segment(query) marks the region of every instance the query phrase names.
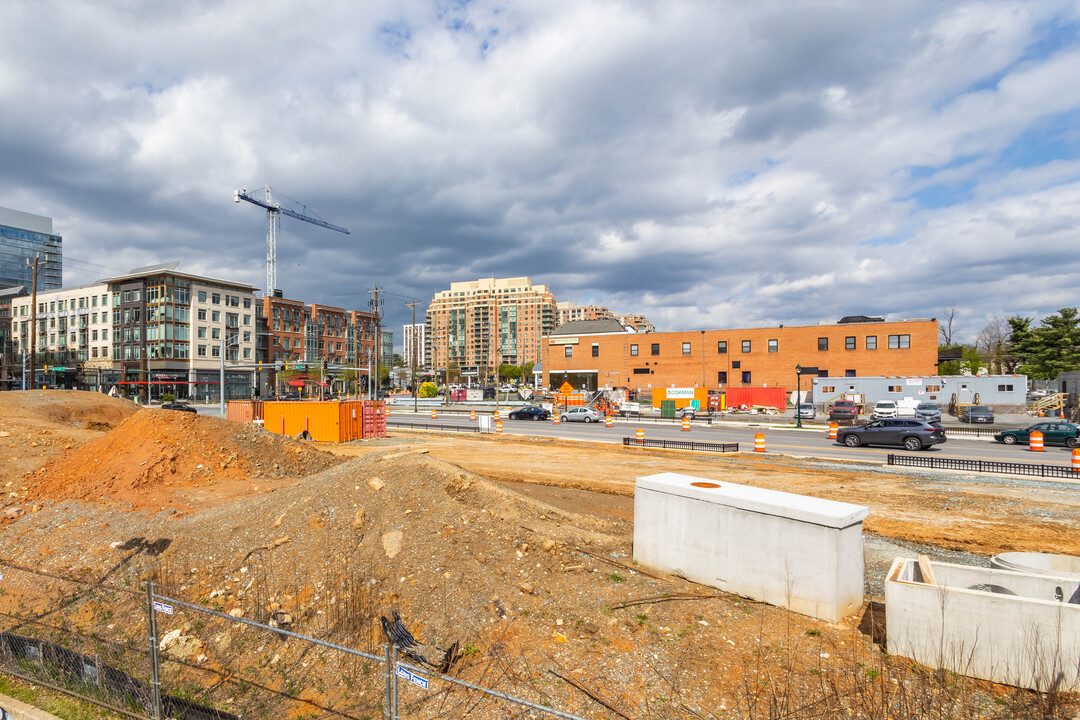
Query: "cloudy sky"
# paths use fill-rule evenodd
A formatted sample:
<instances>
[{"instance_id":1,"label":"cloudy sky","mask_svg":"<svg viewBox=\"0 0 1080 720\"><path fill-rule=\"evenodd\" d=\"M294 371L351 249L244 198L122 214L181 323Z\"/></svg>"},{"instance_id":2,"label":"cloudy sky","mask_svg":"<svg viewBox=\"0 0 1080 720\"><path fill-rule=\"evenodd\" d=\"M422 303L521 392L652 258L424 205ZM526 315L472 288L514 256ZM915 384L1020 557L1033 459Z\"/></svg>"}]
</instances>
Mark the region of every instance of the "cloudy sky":
<instances>
[{"instance_id":1,"label":"cloudy sky","mask_svg":"<svg viewBox=\"0 0 1080 720\"><path fill-rule=\"evenodd\" d=\"M233 203L233 189L269 184L353 233L346 236L284 217L279 238L278 284L288 297L363 309L373 284L388 291L386 313L398 341L411 296L425 303L452 281L522 274L551 287L558 299L646 314L661 330L813 323L852 314L931 318L956 305L960 334L973 336L995 313L1040 315L1080 302L1080 1L727 2L540 0L536 2L192 0L173 4L132 0L4 0L0 10L0 205L51 216L65 243L65 285L82 283L139 265L180 259L183 268L265 286L265 220L258 207Z\"/></svg>"}]
</instances>

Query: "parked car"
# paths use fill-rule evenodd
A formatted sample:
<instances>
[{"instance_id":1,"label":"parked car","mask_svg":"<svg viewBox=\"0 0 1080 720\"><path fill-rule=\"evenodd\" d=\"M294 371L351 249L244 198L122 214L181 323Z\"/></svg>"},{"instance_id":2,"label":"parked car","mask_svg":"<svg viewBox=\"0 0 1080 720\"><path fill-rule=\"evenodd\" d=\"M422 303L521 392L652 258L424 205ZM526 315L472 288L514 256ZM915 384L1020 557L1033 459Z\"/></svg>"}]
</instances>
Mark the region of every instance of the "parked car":
<instances>
[{"instance_id":1,"label":"parked car","mask_svg":"<svg viewBox=\"0 0 1080 720\"><path fill-rule=\"evenodd\" d=\"M177 402L170 403L162 404L161 409L197 413L196 409L186 404Z\"/></svg>"},{"instance_id":2,"label":"parked car","mask_svg":"<svg viewBox=\"0 0 1080 720\"><path fill-rule=\"evenodd\" d=\"M582 422L589 423L602 421L602 416L598 411L591 407L580 406L568 408L561 413L560 418L560 422Z\"/></svg>"},{"instance_id":3,"label":"parked car","mask_svg":"<svg viewBox=\"0 0 1080 720\"><path fill-rule=\"evenodd\" d=\"M13 720L13 716L4 708L0 707L0 720Z\"/></svg>"},{"instance_id":4,"label":"parked car","mask_svg":"<svg viewBox=\"0 0 1080 720\"><path fill-rule=\"evenodd\" d=\"M929 422L940 422L942 416L941 411L937 404L932 402L920 402L915 408L915 415L916 419L925 420Z\"/></svg>"},{"instance_id":5,"label":"parked car","mask_svg":"<svg viewBox=\"0 0 1080 720\"><path fill-rule=\"evenodd\" d=\"M994 424L994 416L992 412L988 407L980 405L970 405L962 408L959 418L960 422L969 423L973 423Z\"/></svg>"},{"instance_id":6,"label":"parked car","mask_svg":"<svg viewBox=\"0 0 1080 720\"><path fill-rule=\"evenodd\" d=\"M859 410L858 406L854 401L846 400L839 400L834 403L830 410L829 415L829 420L856 419L859 415Z\"/></svg>"},{"instance_id":7,"label":"parked car","mask_svg":"<svg viewBox=\"0 0 1080 720\"><path fill-rule=\"evenodd\" d=\"M509 413L509 419L514 420L546 420L550 418L550 412L540 407L534 406L525 406Z\"/></svg>"},{"instance_id":8,"label":"parked car","mask_svg":"<svg viewBox=\"0 0 1080 720\"><path fill-rule=\"evenodd\" d=\"M884 400L876 403L871 414L873 419L895 418L898 416L898 408L896 402L888 400Z\"/></svg>"},{"instance_id":9,"label":"parked car","mask_svg":"<svg viewBox=\"0 0 1080 720\"><path fill-rule=\"evenodd\" d=\"M686 406L688 407L681 408L679 412L679 417L683 418L696 419L696 409L691 406Z\"/></svg>"},{"instance_id":10,"label":"parked car","mask_svg":"<svg viewBox=\"0 0 1080 720\"><path fill-rule=\"evenodd\" d=\"M1040 422L1023 429L1001 431L994 435L994 440L1008 445L1029 443L1030 434L1036 431L1043 433L1044 445L1062 445L1069 448L1075 448L1080 446L1080 427L1072 423L1060 421Z\"/></svg>"},{"instance_id":11,"label":"parked car","mask_svg":"<svg viewBox=\"0 0 1080 720\"><path fill-rule=\"evenodd\" d=\"M816 411L814 405L811 403L799 403L797 410L797 418L806 419L812 419L816 418Z\"/></svg>"},{"instance_id":12,"label":"parked car","mask_svg":"<svg viewBox=\"0 0 1080 720\"><path fill-rule=\"evenodd\" d=\"M945 432L939 424L927 422L923 420L900 418L875 419L864 425L839 429L836 441L849 447L857 447L861 445L897 445L913 451L946 442Z\"/></svg>"}]
</instances>

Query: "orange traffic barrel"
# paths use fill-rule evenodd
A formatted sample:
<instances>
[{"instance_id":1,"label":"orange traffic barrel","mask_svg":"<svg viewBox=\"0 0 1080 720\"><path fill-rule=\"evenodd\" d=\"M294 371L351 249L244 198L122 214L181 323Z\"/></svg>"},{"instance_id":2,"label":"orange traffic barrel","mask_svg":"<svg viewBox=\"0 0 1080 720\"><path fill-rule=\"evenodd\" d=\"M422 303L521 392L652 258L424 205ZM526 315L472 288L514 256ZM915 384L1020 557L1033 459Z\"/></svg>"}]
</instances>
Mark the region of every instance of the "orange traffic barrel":
<instances>
[{"instance_id":1,"label":"orange traffic barrel","mask_svg":"<svg viewBox=\"0 0 1080 720\"><path fill-rule=\"evenodd\" d=\"M553 415L553 423L556 424L560 424L560 417L559 415L556 411Z\"/></svg>"},{"instance_id":2,"label":"orange traffic barrel","mask_svg":"<svg viewBox=\"0 0 1080 720\"><path fill-rule=\"evenodd\" d=\"M475 422L476 418L476 414L475 410L471 410L470 413L470 420Z\"/></svg>"},{"instance_id":3,"label":"orange traffic barrel","mask_svg":"<svg viewBox=\"0 0 1080 720\"><path fill-rule=\"evenodd\" d=\"M431 418L433 419L437 419L437 412L435 408L434 407L431 411Z\"/></svg>"},{"instance_id":4,"label":"orange traffic barrel","mask_svg":"<svg viewBox=\"0 0 1080 720\"><path fill-rule=\"evenodd\" d=\"M829 424L828 438L832 440L836 440L838 435L838 423L833 422Z\"/></svg>"},{"instance_id":5,"label":"orange traffic barrel","mask_svg":"<svg viewBox=\"0 0 1080 720\"><path fill-rule=\"evenodd\" d=\"M497 408L494 412L493 417L495 421L499 421L500 419L500 413L498 409Z\"/></svg>"},{"instance_id":6,"label":"orange traffic barrel","mask_svg":"<svg viewBox=\"0 0 1080 720\"><path fill-rule=\"evenodd\" d=\"M690 421L689 417L684 417L682 420L682 431L690 431Z\"/></svg>"},{"instance_id":7,"label":"orange traffic barrel","mask_svg":"<svg viewBox=\"0 0 1080 720\"><path fill-rule=\"evenodd\" d=\"M1029 440L1029 451L1044 451L1044 437L1042 432L1038 431L1034 431L1030 433Z\"/></svg>"},{"instance_id":8,"label":"orange traffic barrel","mask_svg":"<svg viewBox=\"0 0 1080 720\"><path fill-rule=\"evenodd\" d=\"M503 430L503 425L501 420L497 420L495 421L495 425L496 433L498 434L502 434Z\"/></svg>"},{"instance_id":9,"label":"orange traffic barrel","mask_svg":"<svg viewBox=\"0 0 1080 720\"><path fill-rule=\"evenodd\" d=\"M639 428L635 430L636 440L638 444L643 444L645 437L645 433L643 428Z\"/></svg>"},{"instance_id":10,"label":"orange traffic barrel","mask_svg":"<svg viewBox=\"0 0 1080 720\"><path fill-rule=\"evenodd\" d=\"M605 418L605 423L606 427L613 427L613 419L611 415L607 415Z\"/></svg>"},{"instance_id":11,"label":"orange traffic barrel","mask_svg":"<svg viewBox=\"0 0 1080 720\"><path fill-rule=\"evenodd\" d=\"M766 452L765 433L756 433L754 440L754 452Z\"/></svg>"},{"instance_id":12,"label":"orange traffic barrel","mask_svg":"<svg viewBox=\"0 0 1080 720\"><path fill-rule=\"evenodd\" d=\"M1078 449L1073 449L1072 454L1071 466L1073 472L1080 473L1080 448L1076 448Z\"/></svg>"}]
</instances>

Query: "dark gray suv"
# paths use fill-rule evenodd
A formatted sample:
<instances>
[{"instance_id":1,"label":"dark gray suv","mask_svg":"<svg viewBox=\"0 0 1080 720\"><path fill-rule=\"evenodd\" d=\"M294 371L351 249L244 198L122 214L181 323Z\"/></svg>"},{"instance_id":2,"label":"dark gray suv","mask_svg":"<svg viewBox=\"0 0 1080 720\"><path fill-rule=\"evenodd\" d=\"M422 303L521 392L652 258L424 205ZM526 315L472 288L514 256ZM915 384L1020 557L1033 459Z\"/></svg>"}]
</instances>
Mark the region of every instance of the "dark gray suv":
<instances>
[{"instance_id":1,"label":"dark gray suv","mask_svg":"<svg viewBox=\"0 0 1080 720\"><path fill-rule=\"evenodd\" d=\"M857 447L861 445L891 445L900 446L913 451L929 447L933 445L946 442L945 432L939 424L926 422L922 420L903 418L890 418L871 421L867 424L839 430L836 441L849 447Z\"/></svg>"}]
</instances>

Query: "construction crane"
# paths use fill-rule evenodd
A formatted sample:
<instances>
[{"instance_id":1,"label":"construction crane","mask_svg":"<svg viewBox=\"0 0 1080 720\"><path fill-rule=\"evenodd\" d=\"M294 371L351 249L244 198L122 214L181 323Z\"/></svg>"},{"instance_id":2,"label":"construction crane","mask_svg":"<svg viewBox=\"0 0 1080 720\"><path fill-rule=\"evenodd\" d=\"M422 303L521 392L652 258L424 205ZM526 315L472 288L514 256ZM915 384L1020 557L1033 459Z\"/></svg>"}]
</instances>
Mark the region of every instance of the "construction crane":
<instances>
[{"instance_id":1,"label":"construction crane","mask_svg":"<svg viewBox=\"0 0 1080 720\"><path fill-rule=\"evenodd\" d=\"M350 234L350 230L327 222L307 214L307 208L302 205L300 213L283 206L273 200L272 190L269 185L264 185L265 199L261 200L248 194L246 188L234 191L234 202L238 203L243 200L263 208L267 211L267 244L266 267L266 286L265 291L267 296L272 296L277 288L276 267L276 240L279 221L279 215L283 214L287 216L345 234Z\"/></svg>"}]
</instances>

